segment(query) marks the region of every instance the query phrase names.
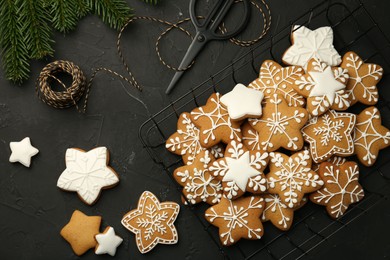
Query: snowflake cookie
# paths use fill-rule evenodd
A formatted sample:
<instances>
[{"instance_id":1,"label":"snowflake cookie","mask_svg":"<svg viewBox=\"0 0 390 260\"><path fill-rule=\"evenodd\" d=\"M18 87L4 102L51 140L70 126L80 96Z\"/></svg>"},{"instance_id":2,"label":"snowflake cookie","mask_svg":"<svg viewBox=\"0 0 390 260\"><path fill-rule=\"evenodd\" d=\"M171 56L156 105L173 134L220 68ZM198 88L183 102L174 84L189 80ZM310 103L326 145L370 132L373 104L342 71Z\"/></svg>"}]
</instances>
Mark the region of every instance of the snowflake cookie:
<instances>
[{"instance_id":1,"label":"snowflake cookie","mask_svg":"<svg viewBox=\"0 0 390 260\"><path fill-rule=\"evenodd\" d=\"M290 208L294 208L298 206L306 193L310 193L320 189L323 183L318 174L311 170L312 160L308 151L304 150L294 154L290 157L281 153L270 153L270 172L266 175L269 187L268 192L274 194L278 194L285 205Z\"/></svg>"},{"instance_id":2,"label":"snowflake cookie","mask_svg":"<svg viewBox=\"0 0 390 260\"><path fill-rule=\"evenodd\" d=\"M360 102L366 105L374 105L377 103L379 94L376 86L381 79L383 74L383 68L376 64L366 63L354 52L350 51L343 56L343 60L340 66L341 67L348 70L349 78L346 88L349 94L349 98L352 105L358 102Z\"/></svg>"},{"instance_id":3,"label":"snowflake cookie","mask_svg":"<svg viewBox=\"0 0 390 260\"><path fill-rule=\"evenodd\" d=\"M230 246L237 242L242 238L253 240L260 239L263 235L264 231L260 218L264 208L265 203L263 198L259 196L251 196L247 197L241 197L233 201L223 197L217 205L213 206L206 210L205 215L206 220L215 226L219 228L219 234L221 243L225 246Z\"/></svg>"},{"instance_id":4,"label":"snowflake cookie","mask_svg":"<svg viewBox=\"0 0 390 260\"><path fill-rule=\"evenodd\" d=\"M350 106L349 95L345 89L349 76L347 70L340 67L331 67L315 59L311 59L308 64L307 71L300 79L296 80L293 86L297 92L307 98L307 102L306 107L310 114L314 116L318 116L331 109L342 111L347 109Z\"/></svg>"},{"instance_id":5,"label":"snowflake cookie","mask_svg":"<svg viewBox=\"0 0 390 260\"><path fill-rule=\"evenodd\" d=\"M98 147L86 152L77 148L68 148L65 156L66 168L60 176L57 182L57 186L61 189L67 191L76 192L82 201L89 205L94 204L98 199L102 189L106 189L114 187L119 182L119 178L116 172L112 168L108 166L109 158L109 153L107 147Z\"/></svg>"},{"instance_id":6,"label":"snowflake cookie","mask_svg":"<svg viewBox=\"0 0 390 260\"><path fill-rule=\"evenodd\" d=\"M224 195L229 199L235 199L243 195L247 191L257 194L266 192L267 187L267 183L263 172L267 165L268 161L268 153L257 151L249 151L244 147L242 143L237 143L236 141L232 141L227 147L225 153L225 157L213 162L209 168L210 172L214 177L222 182L223 190Z\"/></svg>"},{"instance_id":7,"label":"snowflake cookie","mask_svg":"<svg viewBox=\"0 0 390 260\"><path fill-rule=\"evenodd\" d=\"M250 124L260 136L258 137L262 150L269 152L275 151L281 147L289 150L296 151L301 150L303 146L303 140L301 132L301 128L305 125L308 119L308 113L306 109L299 107L289 107L287 103L281 95L274 94L266 103L263 109L263 116L259 119L248 119Z\"/></svg>"},{"instance_id":8,"label":"snowflake cookie","mask_svg":"<svg viewBox=\"0 0 390 260\"><path fill-rule=\"evenodd\" d=\"M265 207L261 219L263 222L270 221L274 226L283 231L289 230L293 222L294 208L289 208L286 204L282 202L281 198L276 194L267 194L263 196L265 201Z\"/></svg>"},{"instance_id":9,"label":"snowflake cookie","mask_svg":"<svg viewBox=\"0 0 390 260\"><path fill-rule=\"evenodd\" d=\"M137 208L124 215L121 222L123 226L136 235L136 243L139 250L142 254L146 253L153 249L158 243L163 244L176 244L178 241L178 235L174 223L179 213L180 206L174 202L164 202L160 203L156 196L148 191L144 191L139 200Z\"/></svg>"},{"instance_id":10,"label":"snowflake cookie","mask_svg":"<svg viewBox=\"0 0 390 260\"><path fill-rule=\"evenodd\" d=\"M325 206L328 213L331 217L336 219L342 216L345 212L350 204L358 202L364 197L364 191L360 184L358 183L359 173L358 165L354 162L347 162L339 166L333 164L328 162L325 162L320 165L319 174L324 182L324 186L319 190L310 195L310 200L314 203Z\"/></svg>"},{"instance_id":11,"label":"snowflake cookie","mask_svg":"<svg viewBox=\"0 0 390 260\"><path fill-rule=\"evenodd\" d=\"M184 112L180 116L178 120L177 127L177 131L168 138L166 142L166 148L171 152L178 155L181 155L185 164L191 164L197 155L202 151L206 150L206 148L203 148L200 142L200 131L191 121L189 113ZM210 150L217 159L223 155L223 148L221 145L217 145L210 148Z\"/></svg>"},{"instance_id":12,"label":"snowflake cookie","mask_svg":"<svg viewBox=\"0 0 390 260\"><path fill-rule=\"evenodd\" d=\"M338 112L331 110L319 117L313 117L306 126L302 128L303 139L310 144L310 152L314 162L318 163L326 161L334 155L345 157L353 154L354 150L354 144L352 135L356 120L356 115L350 113Z\"/></svg>"},{"instance_id":13,"label":"snowflake cookie","mask_svg":"<svg viewBox=\"0 0 390 260\"><path fill-rule=\"evenodd\" d=\"M200 142L203 147L209 148L221 142L228 144L231 140L241 141L241 133L240 126L241 122L232 121L226 108L222 104L220 100L220 93L213 93L208 100L205 106L200 107L195 109L191 111L191 119L194 124L200 129Z\"/></svg>"},{"instance_id":14,"label":"snowflake cookie","mask_svg":"<svg viewBox=\"0 0 390 260\"><path fill-rule=\"evenodd\" d=\"M245 122L241 127L242 137L242 142L247 149L252 150L262 150L261 147L260 143L259 134L250 124L249 122Z\"/></svg>"},{"instance_id":15,"label":"snowflake cookie","mask_svg":"<svg viewBox=\"0 0 390 260\"><path fill-rule=\"evenodd\" d=\"M262 91L264 94L264 98L267 99L272 98L274 94L278 94L282 95L287 102L289 106L296 106L303 107L306 102L303 96L299 95L292 86L294 85L296 80L300 78L304 73L303 67L297 66L293 66L283 67L276 62L271 60L265 60L261 66L259 78L252 82L247 88L251 88Z\"/></svg>"},{"instance_id":16,"label":"snowflake cookie","mask_svg":"<svg viewBox=\"0 0 390 260\"><path fill-rule=\"evenodd\" d=\"M379 150L383 149L390 146L390 132L388 128L382 126L381 121L381 116L378 109L375 107L369 107L364 110L357 116L355 129L354 134L354 140L355 152L360 162L366 166L372 166L375 162L378 156Z\"/></svg>"},{"instance_id":17,"label":"snowflake cookie","mask_svg":"<svg viewBox=\"0 0 390 260\"><path fill-rule=\"evenodd\" d=\"M213 177L209 171L209 167L215 159L208 150L199 153L194 160L193 164L180 167L175 170L173 174L174 178L183 188L183 194L187 201L192 204L196 204L201 202L205 202L209 204L213 205L219 202L222 196L222 186L221 182Z\"/></svg>"},{"instance_id":18,"label":"snowflake cookie","mask_svg":"<svg viewBox=\"0 0 390 260\"><path fill-rule=\"evenodd\" d=\"M238 121L243 120L250 117L257 118L261 116L262 112L262 108L261 104L264 96L263 92L254 90L255 89L248 88L242 84L237 84L233 89L233 90L229 92L222 96L220 100L223 105L227 108L229 115L232 120Z\"/></svg>"},{"instance_id":19,"label":"snowflake cookie","mask_svg":"<svg viewBox=\"0 0 390 260\"><path fill-rule=\"evenodd\" d=\"M288 48L283 55L282 59L285 64L292 65L298 65L304 67L305 69L310 59L315 58L325 63L330 66L338 66L341 62L341 57L338 53L333 44L333 31L331 27L321 27L313 31L304 26L299 25L295 25L292 32L291 36L292 46Z\"/></svg>"}]
</instances>

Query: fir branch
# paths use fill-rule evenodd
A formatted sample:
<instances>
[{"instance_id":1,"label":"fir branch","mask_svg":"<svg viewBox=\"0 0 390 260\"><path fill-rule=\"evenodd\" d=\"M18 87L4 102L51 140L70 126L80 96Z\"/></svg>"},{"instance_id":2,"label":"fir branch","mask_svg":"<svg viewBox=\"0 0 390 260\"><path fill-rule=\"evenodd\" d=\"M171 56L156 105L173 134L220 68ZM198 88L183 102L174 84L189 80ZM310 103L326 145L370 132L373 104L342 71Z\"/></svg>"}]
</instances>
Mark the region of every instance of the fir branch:
<instances>
[{"instance_id":1,"label":"fir branch","mask_svg":"<svg viewBox=\"0 0 390 260\"><path fill-rule=\"evenodd\" d=\"M53 27L61 32L65 33L74 29L76 26L80 16L76 11L78 6L76 4L77 0L45 0L49 2L50 12L52 16L52 21Z\"/></svg>"},{"instance_id":2,"label":"fir branch","mask_svg":"<svg viewBox=\"0 0 390 260\"><path fill-rule=\"evenodd\" d=\"M1 9L0 10L0 41L2 52L2 57L3 65L6 71L6 76L8 80L11 80L17 83L21 83L23 80L28 79L30 70L29 65L29 58L28 49L24 41L23 28L24 26L19 16L17 4L14 0L0 0Z\"/></svg>"},{"instance_id":3,"label":"fir branch","mask_svg":"<svg viewBox=\"0 0 390 260\"><path fill-rule=\"evenodd\" d=\"M81 18L88 14L91 10L86 0L73 0L75 1L76 11L78 15L79 18Z\"/></svg>"},{"instance_id":4,"label":"fir branch","mask_svg":"<svg viewBox=\"0 0 390 260\"><path fill-rule=\"evenodd\" d=\"M149 4L157 5L159 2L159 0L140 0L142 1Z\"/></svg>"},{"instance_id":5,"label":"fir branch","mask_svg":"<svg viewBox=\"0 0 390 260\"><path fill-rule=\"evenodd\" d=\"M44 7L42 0L17 0L16 2L19 7L19 13L21 17L21 22L23 26L23 34L25 37L25 43L27 47L29 52L30 58L35 59L39 59L44 57L48 55L52 56L54 51L51 45L55 42L51 38L52 34L51 29L48 24L48 13Z\"/></svg>"},{"instance_id":6,"label":"fir branch","mask_svg":"<svg viewBox=\"0 0 390 260\"><path fill-rule=\"evenodd\" d=\"M109 25L109 26L118 30L132 17L132 12L131 14L132 9L128 6L126 2L122 0L88 0L88 5L94 13L102 17L103 22Z\"/></svg>"}]
</instances>

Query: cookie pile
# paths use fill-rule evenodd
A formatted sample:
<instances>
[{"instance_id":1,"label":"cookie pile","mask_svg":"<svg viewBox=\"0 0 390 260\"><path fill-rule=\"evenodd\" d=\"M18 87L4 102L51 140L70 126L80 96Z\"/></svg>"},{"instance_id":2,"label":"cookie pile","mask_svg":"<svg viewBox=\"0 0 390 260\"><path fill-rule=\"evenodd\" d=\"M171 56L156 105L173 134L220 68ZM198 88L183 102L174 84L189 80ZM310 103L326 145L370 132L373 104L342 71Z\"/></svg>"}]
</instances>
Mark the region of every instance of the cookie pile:
<instances>
[{"instance_id":1,"label":"cookie pile","mask_svg":"<svg viewBox=\"0 0 390 260\"><path fill-rule=\"evenodd\" d=\"M342 58L333 45L333 30L329 27L322 27L313 31L303 26L295 26L291 38L293 43L283 55L284 67L272 60L265 60L261 66L259 77L247 86L239 84L226 94L213 93L205 105L181 114L178 120L177 130L166 142L166 147L170 152L182 156L185 165L176 169L172 175L183 188L183 202L193 204L205 202L212 206L204 212L206 220L218 228L222 245L230 246L240 239L260 239L264 232L262 222L268 221L281 230L288 230L293 222L294 211L304 206L308 199L314 203L325 206L329 215L335 219L341 217L352 203L360 201L365 195L359 181L359 165L343 157L355 155L364 166L373 166L380 151L390 145L390 131L381 124L381 115L375 105L378 100L377 85L383 74L381 66L365 62L355 52L347 52ZM370 106L357 115L345 111L351 106L359 102Z\"/></svg>"}]
</instances>

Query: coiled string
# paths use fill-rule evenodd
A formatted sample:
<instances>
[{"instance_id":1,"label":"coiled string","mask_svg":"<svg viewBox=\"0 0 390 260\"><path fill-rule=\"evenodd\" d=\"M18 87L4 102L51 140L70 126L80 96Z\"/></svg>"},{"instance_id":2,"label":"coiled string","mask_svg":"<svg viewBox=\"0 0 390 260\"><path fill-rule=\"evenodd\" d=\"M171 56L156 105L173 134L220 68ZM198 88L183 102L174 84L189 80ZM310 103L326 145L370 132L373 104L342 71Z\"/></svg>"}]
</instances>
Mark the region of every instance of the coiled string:
<instances>
[{"instance_id":1,"label":"coiled string","mask_svg":"<svg viewBox=\"0 0 390 260\"><path fill-rule=\"evenodd\" d=\"M104 71L116 76L133 86L138 90L142 92L142 88L135 78L128 65L123 55L121 45L122 35L127 26L137 20L146 20L163 24L169 26L156 40L155 48L158 58L163 65L172 70L179 71L179 69L165 62L160 53L159 46L161 39L173 29L178 29L183 32L188 36L192 38L192 34L181 26L184 23L190 21L190 18L186 18L174 23L162 20L157 18L144 16L139 16L131 19L122 27L118 35L116 44L119 57L128 75L128 78L110 69L102 67L94 70L88 83L84 74L78 66L70 61L59 60L48 64L44 67L39 76L36 83L36 92L38 97L45 103L55 108L61 109L75 106L80 113L86 112L89 95L93 80L99 72ZM232 37L229 41L238 46L247 47L256 43L262 39L270 29L272 19L270 9L265 0L260 0L262 5L257 3L252 0L251 4L259 11L262 16L263 22L263 28L259 36L252 40L240 40ZM72 84L68 88L56 75L59 73L65 73L72 76ZM64 91L55 91L50 87L53 80L57 81L64 89ZM131 94L126 90L127 94L142 104L147 109L145 103ZM78 101L85 95L84 104L82 109L77 105ZM221 23L220 30L222 34L227 32L225 25ZM186 70L194 64L194 60L192 64L182 70ZM236 0L235 3L239 3L243 0ZM200 15L197 19L204 19Z\"/></svg>"}]
</instances>

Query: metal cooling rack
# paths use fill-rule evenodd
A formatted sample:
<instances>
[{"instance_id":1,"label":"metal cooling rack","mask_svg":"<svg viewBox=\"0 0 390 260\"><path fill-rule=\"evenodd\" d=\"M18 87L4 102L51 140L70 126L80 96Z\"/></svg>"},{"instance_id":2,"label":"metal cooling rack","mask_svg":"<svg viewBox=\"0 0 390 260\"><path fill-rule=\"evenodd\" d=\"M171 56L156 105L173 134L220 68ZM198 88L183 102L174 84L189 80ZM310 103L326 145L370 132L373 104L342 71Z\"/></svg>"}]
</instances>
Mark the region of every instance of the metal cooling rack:
<instances>
[{"instance_id":1,"label":"metal cooling rack","mask_svg":"<svg viewBox=\"0 0 390 260\"><path fill-rule=\"evenodd\" d=\"M276 34L264 41L206 80L151 117L140 127L139 134L142 142L155 163L160 165L175 184L172 174L175 169L183 164L180 157L172 154L165 149L165 140L176 131L177 119L182 112L189 112L194 108L204 104L209 96L214 92L226 93L238 82L247 84L258 77L259 68L263 60L272 59L281 63L281 55L291 45L290 36L293 25L305 25L312 29L322 26L330 26L334 29L335 46L341 55L350 50L355 51L367 61L380 64L384 69L385 73L378 87L380 96L377 106L383 118L383 124L390 128L390 88L385 87L390 81L389 73L390 69L390 41L360 0L343 1L329 0L324 1L307 11ZM265 234L262 239L253 241L241 240L232 247L224 247L220 244L217 229L204 220L203 215L208 205L201 205L187 206L193 213L215 244L215 250L219 250L223 258L232 259L298 259L308 254L328 238L338 232L371 209L388 196L390 189L389 180L390 174L385 172L386 167L390 167L390 149L381 150L380 155L374 167L368 168L360 165L360 181L365 190L365 198L359 203L351 206L345 215L336 221L329 218L324 208L310 203L301 209L295 212L293 225L289 231L285 232L280 231L268 223L264 223ZM358 113L365 107L357 104L350 108L349 112ZM178 193L183 189L177 185ZM350 160L357 161L356 157Z\"/></svg>"}]
</instances>

